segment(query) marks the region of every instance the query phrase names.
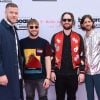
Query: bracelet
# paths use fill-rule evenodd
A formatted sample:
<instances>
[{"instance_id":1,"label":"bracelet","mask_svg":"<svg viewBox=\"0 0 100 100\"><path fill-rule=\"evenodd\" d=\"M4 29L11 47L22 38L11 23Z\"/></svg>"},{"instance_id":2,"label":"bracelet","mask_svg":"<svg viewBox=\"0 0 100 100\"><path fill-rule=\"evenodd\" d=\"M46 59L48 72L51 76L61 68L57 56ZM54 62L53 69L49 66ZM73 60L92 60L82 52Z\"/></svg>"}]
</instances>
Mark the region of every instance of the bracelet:
<instances>
[{"instance_id":1,"label":"bracelet","mask_svg":"<svg viewBox=\"0 0 100 100\"><path fill-rule=\"evenodd\" d=\"M51 72L55 72L53 69Z\"/></svg>"},{"instance_id":2,"label":"bracelet","mask_svg":"<svg viewBox=\"0 0 100 100\"><path fill-rule=\"evenodd\" d=\"M44 79L50 80L50 78L46 78Z\"/></svg>"},{"instance_id":3,"label":"bracelet","mask_svg":"<svg viewBox=\"0 0 100 100\"><path fill-rule=\"evenodd\" d=\"M85 72L83 71L78 74L85 74Z\"/></svg>"}]
</instances>

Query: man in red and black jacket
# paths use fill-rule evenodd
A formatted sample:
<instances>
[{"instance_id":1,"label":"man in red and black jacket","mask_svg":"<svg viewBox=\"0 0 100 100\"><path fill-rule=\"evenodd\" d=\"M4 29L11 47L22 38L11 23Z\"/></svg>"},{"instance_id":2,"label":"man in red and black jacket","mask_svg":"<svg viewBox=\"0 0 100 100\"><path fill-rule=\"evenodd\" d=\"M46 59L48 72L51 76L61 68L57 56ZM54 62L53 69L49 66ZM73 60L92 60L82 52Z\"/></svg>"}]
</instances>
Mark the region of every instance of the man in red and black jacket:
<instances>
[{"instance_id":1,"label":"man in red and black jacket","mask_svg":"<svg viewBox=\"0 0 100 100\"><path fill-rule=\"evenodd\" d=\"M52 81L55 81L56 97L58 98L55 100L64 100L65 98L65 94L67 91L67 100L76 100L76 93L78 86L78 82L81 83L83 82L85 77L84 73L84 65L85 67L84 60L85 60L84 53L84 47L83 40L80 34L77 33L72 30L72 28L75 23L73 14L69 12L66 12L62 14L61 19L61 24L63 28L63 30L57 33L52 37L51 44L53 50L54 56L53 66L51 75ZM77 73L78 71L78 75Z\"/></svg>"}]
</instances>

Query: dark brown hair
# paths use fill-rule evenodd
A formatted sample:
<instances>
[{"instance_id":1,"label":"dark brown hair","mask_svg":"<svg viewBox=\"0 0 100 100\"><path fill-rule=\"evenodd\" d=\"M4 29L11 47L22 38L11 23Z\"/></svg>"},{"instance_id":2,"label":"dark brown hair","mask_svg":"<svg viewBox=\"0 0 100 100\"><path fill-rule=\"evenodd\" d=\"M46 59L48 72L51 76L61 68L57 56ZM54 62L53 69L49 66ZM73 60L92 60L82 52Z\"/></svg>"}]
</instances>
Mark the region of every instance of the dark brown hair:
<instances>
[{"instance_id":1,"label":"dark brown hair","mask_svg":"<svg viewBox=\"0 0 100 100\"><path fill-rule=\"evenodd\" d=\"M70 15L72 19L73 25L75 25L75 21L74 16L72 13L68 12L64 12L61 17L61 22L63 19L64 15L68 14L69 15Z\"/></svg>"},{"instance_id":2,"label":"dark brown hair","mask_svg":"<svg viewBox=\"0 0 100 100\"><path fill-rule=\"evenodd\" d=\"M91 15L84 15L81 20L80 22L80 26L82 30L86 30L85 29L82 25L87 17L88 18L93 22L92 28L94 29L95 28L94 21Z\"/></svg>"},{"instance_id":3,"label":"dark brown hair","mask_svg":"<svg viewBox=\"0 0 100 100\"><path fill-rule=\"evenodd\" d=\"M14 7L18 8L17 4L13 3L8 3L6 6L6 8L10 7Z\"/></svg>"}]
</instances>

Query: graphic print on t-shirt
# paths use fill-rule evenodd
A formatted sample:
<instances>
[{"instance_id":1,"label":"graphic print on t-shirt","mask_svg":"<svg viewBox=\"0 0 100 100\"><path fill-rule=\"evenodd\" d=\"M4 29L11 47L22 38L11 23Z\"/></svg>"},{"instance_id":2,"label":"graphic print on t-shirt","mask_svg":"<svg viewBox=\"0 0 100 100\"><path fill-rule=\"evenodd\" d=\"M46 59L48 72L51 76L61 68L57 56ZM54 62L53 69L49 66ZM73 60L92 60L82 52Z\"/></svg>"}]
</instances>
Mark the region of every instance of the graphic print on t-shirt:
<instances>
[{"instance_id":1,"label":"graphic print on t-shirt","mask_svg":"<svg viewBox=\"0 0 100 100\"><path fill-rule=\"evenodd\" d=\"M31 69L32 71L32 69L37 70L41 70L42 66L40 59L40 55L37 55L36 51L38 50L34 49L25 49L24 51L26 62L25 61L25 66L27 69Z\"/></svg>"}]
</instances>

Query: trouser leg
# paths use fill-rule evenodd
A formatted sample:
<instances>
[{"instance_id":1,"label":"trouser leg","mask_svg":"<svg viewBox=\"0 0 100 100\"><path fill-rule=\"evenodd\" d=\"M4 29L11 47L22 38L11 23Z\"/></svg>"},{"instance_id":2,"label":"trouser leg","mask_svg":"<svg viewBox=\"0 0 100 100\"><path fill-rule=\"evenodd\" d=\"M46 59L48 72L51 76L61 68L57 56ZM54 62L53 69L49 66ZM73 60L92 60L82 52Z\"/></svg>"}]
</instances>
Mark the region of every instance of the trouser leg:
<instances>
[{"instance_id":1,"label":"trouser leg","mask_svg":"<svg viewBox=\"0 0 100 100\"><path fill-rule=\"evenodd\" d=\"M34 100L35 92L35 90L36 84L34 80L25 80L25 86L26 96L26 100Z\"/></svg>"},{"instance_id":2,"label":"trouser leg","mask_svg":"<svg viewBox=\"0 0 100 100\"><path fill-rule=\"evenodd\" d=\"M94 100L94 85L93 76L91 75L87 75L86 73L85 82L86 89L87 95L87 100Z\"/></svg>"},{"instance_id":3,"label":"trouser leg","mask_svg":"<svg viewBox=\"0 0 100 100\"><path fill-rule=\"evenodd\" d=\"M95 75L93 76L94 80L94 84L95 88L98 98L98 100L100 100L100 74Z\"/></svg>"},{"instance_id":4,"label":"trouser leg","mask_svg":"<svg viewBox=\"0 0 100 100\"><path fill-rule=\"evenodd\" d=\"M64 77L62 76L56 76L55 88L56 92L56 100L65 100L65 98L66 86L65 81L66 81Z\"/></svg>"},{"instance_id":5,"label":"trouser leg","mask_svg":"<svg viewBox=\"0 0 100 100\"><path fill-rule=\"evenodd\" d=\"M76 94L78 87L78 76L76 75L70 75L66 77L66 82L67 90L66 88L67 92L67 100L76 100Z\"/></svg>"},{"instance_id":6,"label":"trouser leg","mask_svg":"<svg viewBox=\"0 0 100 100\"><path fill-rule=\"evenodd\" d=\"M43 87L44 79L38 79L37 82L37 88L39 99L40 100L48 100L47 95L47 90L49 89L46 89Z\"/></svg>"}]
</instances>

